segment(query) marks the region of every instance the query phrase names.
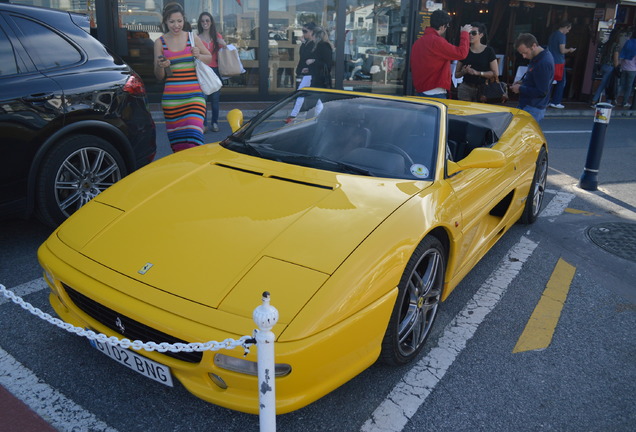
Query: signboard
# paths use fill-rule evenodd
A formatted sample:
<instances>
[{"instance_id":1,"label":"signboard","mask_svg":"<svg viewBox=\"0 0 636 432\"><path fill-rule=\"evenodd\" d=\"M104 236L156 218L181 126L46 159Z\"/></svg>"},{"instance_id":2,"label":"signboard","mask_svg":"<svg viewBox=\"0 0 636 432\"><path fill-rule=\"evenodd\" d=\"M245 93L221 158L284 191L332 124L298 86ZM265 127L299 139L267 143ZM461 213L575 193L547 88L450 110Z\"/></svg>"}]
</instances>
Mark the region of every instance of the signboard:
<instances>
[{"instance_id":1,"label":"signboard","mask_svg":"<svg viewBox=\"0 0 636 432\"><path fill-rule=\"evenodd\" d=\"M416 26L415 31L416 29L416 40L423 36L425 30L430 24L430 17L433 12L425 11L419 11L417 17Z\"/></svg>"}]
</instances>

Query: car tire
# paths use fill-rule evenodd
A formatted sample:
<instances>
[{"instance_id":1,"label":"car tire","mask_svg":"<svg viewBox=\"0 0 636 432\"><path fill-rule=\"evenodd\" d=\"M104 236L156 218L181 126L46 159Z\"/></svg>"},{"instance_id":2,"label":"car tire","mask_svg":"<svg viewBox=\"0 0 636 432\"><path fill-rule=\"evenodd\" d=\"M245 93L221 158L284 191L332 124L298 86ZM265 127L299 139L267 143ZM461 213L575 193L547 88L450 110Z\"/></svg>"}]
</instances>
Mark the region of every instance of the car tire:
<instances>
[{"instance_id":1,"label":"car tire","mask_svg":"<svg viewBox=\"0 0 636 432\"><path fill-rule=\"evenodd\" d=\"M429 335L438 310L442 292L446 267L446 255L443 244L434 236L426 236L415 250L406 266L398 287L399 292L382 344L380 359L385 363L392 365L401 365L411 362L421 351Z\"/></svg>"},{"instance_id":2,"label":"car tire","mask_svg":"<svg viewBox=\"0 0 636 432\"><path fill-rule=\"evenodd\" d=\"M55 144L48 154L42 166L38 177L36 195L36 210L38 218L45 224L54 227L60 224L74 212L108 187L127 175L127 170L124 160L116 148L103 139L95 136L82 134L70 136Z\"/></svg>"},{"instance_id":3,"label":"car tire","mask_svg":"<svg viewBox=\"0 0 636 432\"><path fill-rule=\"evenodd\" d=\"M542 147L539 153L533 178L521 218L521 223L526 224L531 224L535 222L541 210L541 206L544 198L547 180L548 162L548 158L546 148Z\"/></svg>"}]
</instances>

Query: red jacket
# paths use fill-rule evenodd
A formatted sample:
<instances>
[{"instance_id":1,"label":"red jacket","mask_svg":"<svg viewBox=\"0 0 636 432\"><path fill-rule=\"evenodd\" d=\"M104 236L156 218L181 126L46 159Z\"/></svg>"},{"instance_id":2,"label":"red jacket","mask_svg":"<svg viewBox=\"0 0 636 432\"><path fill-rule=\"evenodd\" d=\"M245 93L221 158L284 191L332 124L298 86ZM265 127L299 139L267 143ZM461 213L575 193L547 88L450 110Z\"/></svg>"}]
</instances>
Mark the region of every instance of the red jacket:
<instances>
[{"instance_id":1,"label":"red jacket","mask_svg":"<svg viewBox=\"0 0 636 432\"><path fill-rule=\"evenodd\" d=\"M411 68L413 81L415 89L419 93L437 88L443 88L450 92L451 83L450 60L462 60L467 57L469 50L469 32L461 31L459 46L455 46L449 43L444 37L440 36L436 30L431 27L427 27L423 36L418 39L414 44L411 53Z\"/></svg>"}]
</instances>

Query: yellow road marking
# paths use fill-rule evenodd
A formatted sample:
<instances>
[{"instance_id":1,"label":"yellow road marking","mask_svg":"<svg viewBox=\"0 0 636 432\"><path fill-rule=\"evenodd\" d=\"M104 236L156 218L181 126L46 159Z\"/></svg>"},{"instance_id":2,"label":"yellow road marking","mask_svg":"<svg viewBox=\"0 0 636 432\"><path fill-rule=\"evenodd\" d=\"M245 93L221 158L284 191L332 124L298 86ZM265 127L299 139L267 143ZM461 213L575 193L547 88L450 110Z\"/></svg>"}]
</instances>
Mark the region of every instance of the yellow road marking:
<instances>
[{"instance_id":1,"label":"yellow road marking","mask_svg":"<svg viewBox=\"0 0 636 432\"><path fill-rule=\"evenodd\" d=\"M565 212L573 214L580 214L588 216L595 216L596 214L592 212L570 208L567 208L563 210Z\"/></svg>"},{"instance_id":2,"label":"yellow road marking","mask_svg":"<svg viewBox=\"0 0 636 432\"><path fill-rule=\"evenodd\" d=\"M562 259L559 259L542 295L517 343L512 352L515 353L527 351L543 349L547 348L550 344L572 281L576 268Z\"/></svg>"}]
</instances>

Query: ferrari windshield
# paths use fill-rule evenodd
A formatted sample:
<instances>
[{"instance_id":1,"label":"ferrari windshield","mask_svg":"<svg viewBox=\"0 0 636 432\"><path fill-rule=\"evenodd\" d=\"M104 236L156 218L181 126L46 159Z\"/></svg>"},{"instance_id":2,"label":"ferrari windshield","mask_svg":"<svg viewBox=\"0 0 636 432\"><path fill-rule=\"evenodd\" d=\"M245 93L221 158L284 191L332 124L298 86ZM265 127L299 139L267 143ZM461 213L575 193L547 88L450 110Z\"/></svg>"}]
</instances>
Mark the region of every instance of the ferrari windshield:
<instances>
[{"instance_id":1,"label":"ferrari windshield","mask_svg":"<svg viewBox=\"0 0 636 432\"><path fill-rule=\"evenodd\" d=\"M325 93L317 91L299 91L256 117L221 144L228 149L263 158L320 169L367 176L424 180L433 178L438 138L439 110L434 106L412 102L337 93Z\"/></svg>"}]
</instances>

